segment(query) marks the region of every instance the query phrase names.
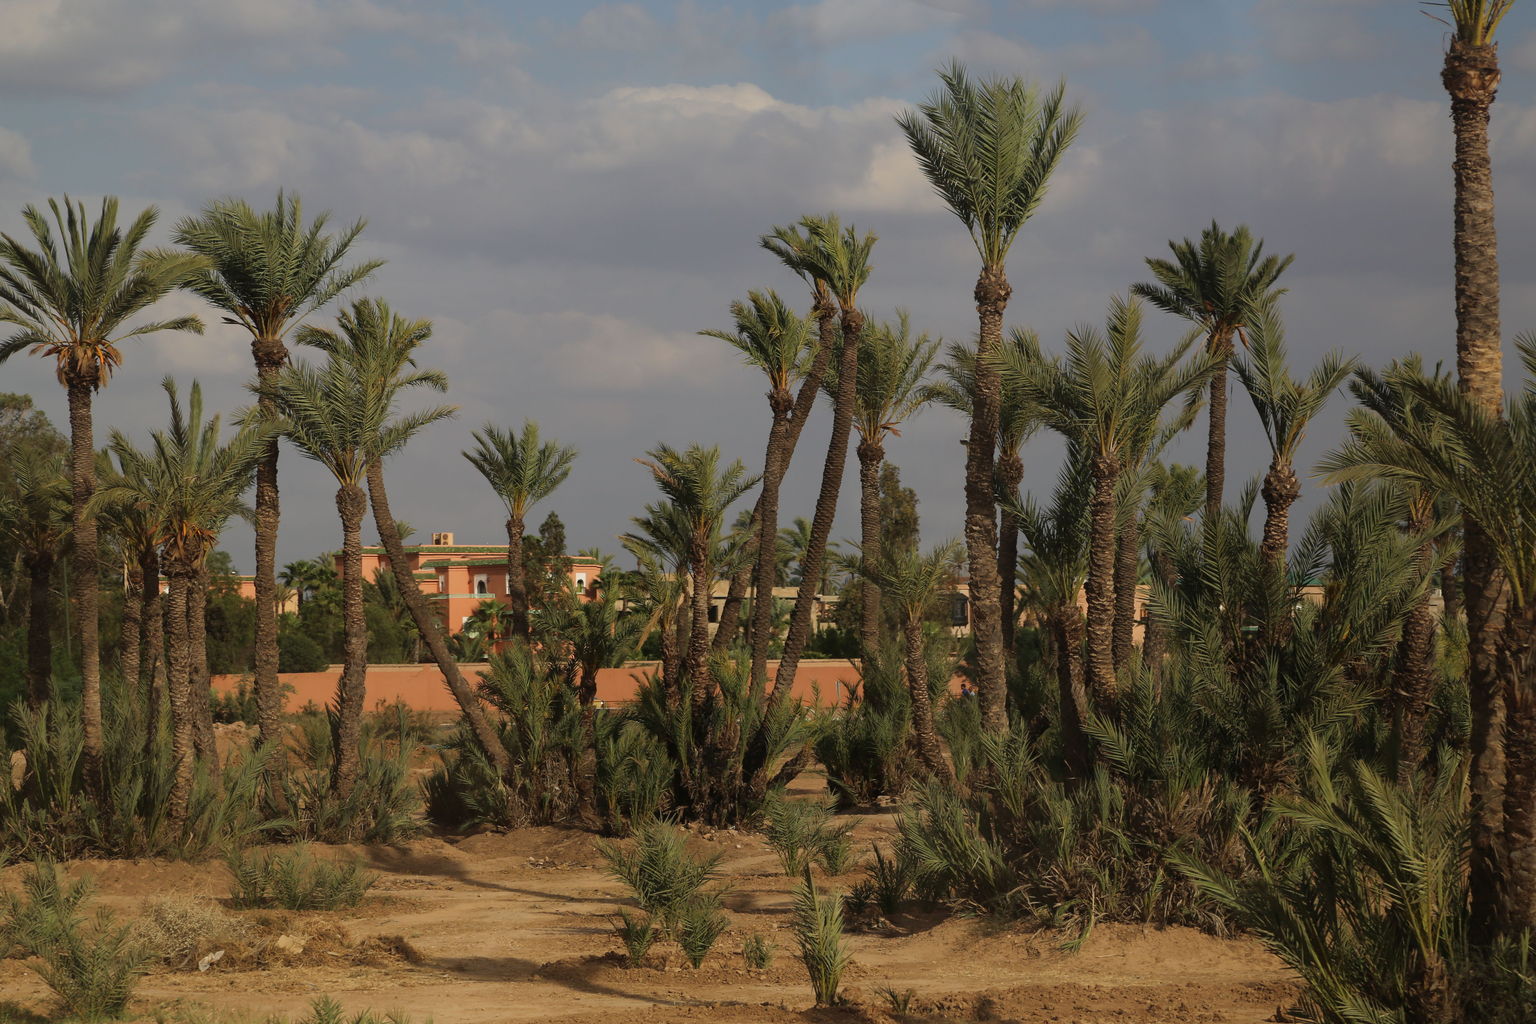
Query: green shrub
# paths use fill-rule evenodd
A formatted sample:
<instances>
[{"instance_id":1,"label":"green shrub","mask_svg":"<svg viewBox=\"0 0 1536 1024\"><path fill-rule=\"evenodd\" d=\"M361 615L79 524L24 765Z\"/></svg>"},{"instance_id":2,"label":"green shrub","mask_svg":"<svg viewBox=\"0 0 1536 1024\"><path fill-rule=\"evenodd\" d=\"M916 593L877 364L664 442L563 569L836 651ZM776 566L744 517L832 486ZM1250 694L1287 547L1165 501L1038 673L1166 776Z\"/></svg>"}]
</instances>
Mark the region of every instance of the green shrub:
<instances>
[{"instance_id":1,"label":"green shrub","mask_svg":"<svg viewBox=\"0 0 1536 1024\"><path fill-rule=\"evenodd\" d=\"M659 935L649 915L633 914L628 909L621 909L619 913L620 920L614 927L625 947L627 959L631 966L639 966Z\"/></svg>"},{"instance_id":2,"label":"green shrub","mask_svg":"<svg viewBox=\"0 0 1536 1024\"><path fill-rule=\"evenodd\" d=\"M640 826L627 846L607 841L599 841L598 848L607 863L609 873L629 886L640 907L658 920L664 933L674 935L684 909L699 900L707 883L718 876L719 852L707 857L696 857L688 853L684 837L676 827L664 821L654 820Z\"/></svg>"},{"instance_id":3,"label":"green shrub","mask_svg":"<svg viewBox=\"0 0 1536 1024\"><path fill-rule=\"evenodd\" d=\"M901 906L909 897L912 887L912 874L911 865L899 856L886 857L878 845L872 844L873 860L865 867L868 878L869 896L884 915L889 916L898 912Z\"/></svg>"},{"instance_id":4,"label":"green shrub","mask_svg":"<svg viewBox=\"0 0 1536 1024\"><path fill-rule=\"evenodd\" d=\"M777 853L786 876L798 877L812 861L825 859L830 862L829 873L842 873L837 868L846 869L851 853L850 836L852 825L833 826L831 813L826 807L812 802L786 799L782 794L774 794L764 805L764 831L767 842Z\"/></svg>"},{"instance_id":5,"label":"green shrub","mask_svg":"<svg viewBox=\"0 0 1536 1024\"><path fill-rule=\"evenodd\" d=\"M364 1010L350 1016L346 1015L340 1004L329 997L319 997L312 1002L310 1013L294 1024L409 1024L409 1017L394 1013L378 1014L370 1010Z\"/></svg>"},{"instance_id":6,"label":"green shrub","mask_svg":"<svg viewBox=\"0 0 1536 1024\"><path fill-rule=\"evenodd\" d=\"M290 850L259 853L232 852L225 860L233 879L232 898L235 906L242 908L279 908L297 911L355 908L378 878L363 868L359 860L338 863L318 858L306 847L299 846Z\"/></svg>"},{"instance_id":7,"label":"green shrub","mask_svg":"<svg viewBox=\"0 0 1536 1024\"><path fill-rule=\"evenodd\" d=\"M817 1006L834 1006L840 1001L839 992L842 974L852 959L843 932L842 900L835 896L823 896L818 893L808 870L795 891L792 927L808 972Z\"/></svg>"},{"instance_id":8,"label":"green shrub","mask_svg":"<svg viewBox=\"0 0 1536 1024\"><path fill-rule=\"evenodd\" d=\"M743 943L742 954L743 959L749 969L758 970L767 969L771 964L775 948L774 944L760 934L754 933L746 938Z\"/></svg>"},{"instance_id":9,"label":"green shrub","mask_svg":"<svg viewBox=\"0 0 1536 1024\"><path fill-rule=\"evenodd\" d=\"M300 733L299 754L282 781L291 816L282 830L293 839L334 843L396 844L422 832L422 792L409 766L410 748L398 746L374 731L366 732L360 743L358 775L348 795L338 797L331 783L331 735L329 724L322 728L320 715L301 715L298 720Z\"/></svg>"},{"instance_id":10,"label":"green shrub","mask_svg":"<svg viewBox=\"0 0 1536 1024\"><path fill-rule=\"evenodd\" d=\"M830 830L822 836L814 855L815 862L830 876L843 875L855 866L855 858L851 835L852 825Z\"/></svg>"},{"instance_id":11,"label":"green shrub","mask_svg":"<svg viewBox=\"0 0 1536 1024\"><path fill-rule=\"evenodd\" d=\"M102 909L89 924L78 910L91 891L88 881L63 886L54 863L39 860L24 881L21 894L6 894L2 934L17 948L41 961L30 966L62 1001L74 1017L90 1022L121 1019L141 974L146 952L127 926L116 926L109 911Z\"/></svg>"},{"instance_id":12,"label":"green shrub","mask_svg":"<svg viewBox=\"0 0 1536 1024\"><path fill-rule=\"evenodd\" d=\"M871 804L879 795L900 796L908 787L913 766L910 736L910 701L904 681L899 650L888 649L864 661L859 694L851 694L840 709L825 718L813 744L816 756L827 772L828 783L840 809Z\"/></svg>"},{"instance_id":13,"label":"green shrub","mask_svg":"<svg viewBox=\"0 0 1536 1024\"><path fill-rule=\"evenodd\" d=\"M728 925L730 919L720 910L718 893L702 893L685 903L678 913L675 938L690 965L697 969Z\"/></svg>"}]
</instances>

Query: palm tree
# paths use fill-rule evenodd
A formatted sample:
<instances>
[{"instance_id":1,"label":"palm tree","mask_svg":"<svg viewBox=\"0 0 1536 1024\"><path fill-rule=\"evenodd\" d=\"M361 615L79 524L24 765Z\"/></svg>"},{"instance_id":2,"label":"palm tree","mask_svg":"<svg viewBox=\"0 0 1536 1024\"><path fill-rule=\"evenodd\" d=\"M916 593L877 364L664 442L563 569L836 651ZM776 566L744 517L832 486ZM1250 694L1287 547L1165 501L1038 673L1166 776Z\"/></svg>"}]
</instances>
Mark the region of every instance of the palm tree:
<instances>
[{"instance_id":1,"label":"palm tree","mask_svg":"<svg viewBox=\"0 0 1536 1024\"><path fill-rule=\"evenodd\" d=\"M1227 367L1233 353L1235 336L1241 336L1256 310L1282 293L1274 284L1295 257L1263 256L1263 240L1256 242L1245 224L1228 234L1215 221L1202 234L1198 244L1188 239L1168 243L1174 259L1149 258L1146 262L1158 283L1136 283L1130 290L1159 308L1191 321L1206 334L1206 350L1216 362L1210 383L1209 422L1206 474L1206 518L1214 523L1223 502L1227 398Z\"/></svg>"},{"instance_id":2,"label":"palm tree","mask_svg":"<svg viewBox=\"0 0 1536 1024\"><path fill-rule=\"evenodd\" d=\"M1506 406L1502 420L1459 380L1454 388L1446 378L1427 379L1402 366L1385 378L1389 387L1401 393L1400 404L1421 405L1426 414L1391 423L1373 412L1360 410L1350 417L1351 439L1321 466L1331 479L1383 478L1446 494L1458 502L1469 522L1475 525L1494 560L1490 568L1502 577L1508 608L1494 641L1494 692L1503 696L1505 717L1486 744L1504 756L1500 812L1496 821L1474 787L1473 864L1473 927L1485 929L1478 938L1514 937L1536 926L1536 688L1531 687L1533 642L1536 638L1536 338L1528 336L1516 340L1528 379L1526 389ZM1479 906L1479 899L1493 899L1491 906Z\"/></svg>"},{"instance_id":3,"label":"palm tree","mask_svg":"<svg viewBox=\"0 0 1536 1024\"><path fill-rule=\"evenodd\" d=\"M966 539L979 692L984 727L993 732L1005 731L1007 723L1001 613L997 598L1003 581L998 566L994 454L1000 423L1001 384L994 364L1002 347L1003 316L1012 292L1005 266L1008 252L1020 231L1042 202L1053 171L1080 128L1081 112L1064 106L1064 83L1042 97L1033 85L1018 78L995 78L974 82L959 61L939 72L942 86L928 101L896 118L927 179L970 234L983 264L973 292L979 316L975 390L966 460Z\"/></svg>"},{"instance_id":4,"label":"palm tree","mask_svg":"<svg viewBox=\"0 0 1536 1024\"><path fill-rule=\"evenodd\" d=\"M1438 676L1435 642L1436 617L1430 605L1430 593L1427 587L1405 619L1393 669L1391 709L1397 736L1399 782L1408 786L1425 756L1425 727ZM1393 384L1397 380L1426 378L1422 359L1416 355L1391 363L1382 375L1368 368L1358 368L1348 388L1361 407L1352 413L1353 418L1375 417L1398 437L1426 436L1435 426L1433 414L1410 392ZM1408 533L1420 538L1418 565L1421 574L1431 574L1437 561L1435 529L1440 493L1423 485L1403 483L1409 512L1405 526ZM1444 386L1445 380L1438 366L1429 378L1434 386Z\"/></svg>"},{"instance_id":5,"label":"palm tree","mask_svg":"<svg viewBox=\"0 0 1536 1024\"><path fill-rule=\"evenodd\" d=\"M1046 424L1080 448L1087 459L1094 486L1089 501L1090 534L1088 570L1085 585L1087 604L1087 675L1090 691L1101 714L1112 715L1118 698L1113 650L1118 489L1124 472L1133 469L1162 423L1163 410L1181 395L1191 403L1199 399L1193 392L1204 384L1214 361L1207 355L1183 361L1194 339L1187 338L1164 357L1143 355L1141 343L1141 307L1137 301L1113 297L1103 335L1089 325L1069 331L1065 360L1049 359L1025 346L1005 353L1001 368L1043 412Z\"/></svg>"},{"instance_id":6,"label":"palm tree","mask_svg":"<svg viewBox=\"0 0 1536 1024\"><path fill-rule=\"evenodd\" d=\"M275 415L273 421L303 455L327 468L339 486L334 499L342 525L341 574L343 630L343 669L338 683L333 734L334 763L331 784L338 797L350 794L358 773L362 715L365 699L368 636L364 609L360 527L367 510L367 496L363 487L369 465L381 449L380 438L391 428L390 413L358 376L359 367L341 356L332 356L320 367L291 363L258 387Z\"/></svg>"},{"instance_id":7,"label":"palm tree","mask_svg":"<svg viewBox=\"0 0 1536 1024\"><path fill-rule=\"evenodd\" d=\"M0 322L16 329L0 343L0 364L23 350L55 359L58 379L67 391L71 431L72 529L72 579L81 645L83 756L88 789L97 791L103 750L100 680L98 539L95 520L85 513L95 490L95 452L92 413L93 395L107 384L123 358L119 346L128 339L165 331L203 332L203 322L193 315L128 325L199 269L203 262L195 256L141 248L159 213L153 205L141 212L125 230L118 225L118 200L104 197L97 221L89 223L85 206L65 197L63 206L50 198L51 219L31 204L22 210L35 250L7 234L0 234Z\"/></svg>"},{"instance_id":8,"label":"palm tree","mask_svg":"<svg viewBox=\"0 0 1536 1024\"><path fill-rule=\"evenodd\" d=\"M691 581L691 620L688 647L684 663L696 710L707 702L711 695L708 622L715 568L714 559L728 508L758 483L737 459L722 469L719 448L693 445L681 452L663 443L647 452L648 458L637 460L651 471L660 490L675 509L678 517L674 522L686 531L687 563Z\"/></svg>"},{"instance_id":9,"label":"palm tree","mask_svg":"<svg viewBox=\"0 0 1536 1024\"><path fill-rule=\"evenodd\" d=\"M157 525L167 580L168 686L172 725L173 783L167 812L173 827L185 822L192 785L196 718L195 701L207 697L193 693L187 593L194 586L223 525L234 515L249 518L254 514L241 500L270 440L271 424L250 422L226 443L220 444L220 416L204 421L200 387L194 382L184 413L174 381L168 377L162 382L170 401L171 418L168 430L153 432L150 451L142 451L115 430L109 446L121 469L121 479L96 497L99 504L130 502L142 506Z\"/></svg>"},{"instance_id":10,"label":"palm tree","mask_svg":"<svg viewBox=\"0 0 1536 1024\"><path fill-rule=\"evenodd\" d=\"M429 425L454 415L454 407L438 406L396 417L396 404L406 390L421 387L440 392L446 390L448 380L440 371L416 369L415 351L431 337L431 321L404 319L381 300L360 299L338 316L338 331L305 326L297 335L297 343L320 349L329 357L350 362L356 379L366 391L366 402L381 409L387 425L370 440L366 478L373 519L400 596L486 757L502 778L507 779L513 769L510 755L452 655L440 619L432 614L413 574L403 546L409 527L395 520L390 507L383 473L384 460Z\"/></svg>"},{"instance_id":11,"label":"palm tree","mask_svg":"<svg viewBox=\"0 0 1536 1024\"><path fill-rule=\"evenodd\" d=\"M767 396L772 416L759 497L752 514L757 541L751 579L753 591L751 642L754 686L764 685L776 566L775 559L780 487L816 390L809 377L821 378L827 363L827 352L811 333L809 323L796 315L773 290L749 293L747 303L733 302L730 308L735 327L734 332L706 331L700 333L725 340L743 354L744 362L763 371L768 380ZM820 317L820 324L831 325L830 316ZM801 383L800 398L792 390ZM778 229L788 238L792 229Z\"/></svg>"},{"instance_id":12,"label":"palm tree","mask_svg":"<svg viewBox=\"0 0 1536 1024\"><path fill-rule=\"evenodd\" d=\"M932 398L924 385L940 344L925 333L912 338L908 313L899 309L897 322L881 322L865 330L861 337L853 425L859 435L861 552L864 559L874 566L880 564L881 517L879 480L886 436L900 436L900 425L917 413ZM880 591L877 583L867 576L862 579L860 637L864 656L875 656L880 650ZM839 376L829 372L824 385L830 397L838 394Z\"/></svg>"},{"instance_id":13,"label":"palm tree","mask_svg":"<svg viewBox=\"0 0 1536 1024\"><path fill-rule=\"evenodd\" d=\"M857 304L859 290L868 279L871 268L869 258L877 237L870 232L860 236L853 225L843 229L835 214L802 220L806 233L797 245L782 244L776 251L788 266L808 280L824 283L839 309L841 335L836 372L839 380L827 456L812 520L810 540L803 561L806 570L797 594L768 706L768 719L789 692L810 633L811 619L817 596L814 581L820 575L836 511L854 415L859 356L859 342L865 319ZM759 756L752 757L752 772L759 775L764 768Z\"/></svg>"},{"instance_id":14,"label":"palm tree","mask_svg":"<svg viewBox=\"0 0 1536 1024\"><path fill-rule=\"evenodd\" d=\"M326 556L309 559L303 559L286 564L278 577L281 584L294 590L299 608L317 592L335 583L334 559Z\"/></svg>"},{"instance_id":15,"label":"palm tree","mask_svg":"<svg viewBox=\"0 0 1536 1024\"><path fill-rule=\"evenodd\" d=\"M527 593L523 562L523 540L527 514L534 505L548 497L568 476L578 451L573 447L542 441L536 421L525 420L521 435L490 425L472 434L478 446L461 454L482 474L504 504L508 515L506 526L508 537L508 586L513 618L513 635L523 640L529 637Z\"/></svg>"},{"instance_id":16,"label":"palm tree","mask_svg":"<svg viewBox=\"0 0 1536 1024\"><path fill-rule=\"evenodd\" d=\"M52 585L54 568L71 530L71 484L62 459L38 447L14 444L4 453L7 471L17 483L14 495L0 501L0 535L5 535L19 552L28 577L29 588L26 687L28 705L35 710L51 698L53 643Z\"/></svg>"},{"instance_id":17,"label":"palm tree","mask_svg":"<svg viewBox=\"0 0 1536 1024\"><path fill-rule=\"evenodd\" d=\"M152 752L165 711L167 682L162 669L165 643L159 547L160 525L150 507L133 497L144 491L144 481L129 480L122 465L108 464L108 472L103 473L104 487L121 490L123 500L102 504L99 519L115 535L124 553L125 595L120 661L122 681L137 694L143 677L146 714L146 754Z\"/></svg>"},{"instance_id":18,"label":"palm tree","mask_svg":"<svg viewBox=\"0 0 1536 1024\"><path fill-rule=\"evenodd\" d=\"M1458 382L1463 392L1494 417L1503 405L1499 267L1488 131L1491 109L1501 77L1495 39L1498 28L1516 0L1444 0L1452 31L1440 78L1449 95L1455 140L1454 175L1454 296L1457 327L1456 358ZM1495 574L1497 558L1473 516L1465 514L1463 589L1467 619L1472 719L1470 745L1473 831L1471 875L1474 937L1485 939L1491 935L1496 909L1494 836L1501 823L1506 753L1497 744L1503 729L1505 695L1498 690L1497 645L1501 628L1503 587Z\"/></svg>"},{"instance_id":19,"label":"palm tree","mask_svg":"<svg viewBox=\"0 0 1536 1024\"><path fill-rule=\"evenodd\" d=\"M1309 422L1319 413L1333 393L1355 369L1355 363L1337 351L1326 354L1303 383L1293 379L1289 371L1280 316L1275 303L1267 303L1253 317L1248 356L1237 357L1233 367L1251 398L1273 455L1260 492L1267 508L1260 551L1265 562L1277 571L1284 566L1288 545L1288 510L1300 495L1300 484L1292 464Z\"/></svg>"},{"instance_id":20,"label":"palm tree","mask_svg":"<svg viewBox=\"0 0 1536 1024\"><path fill-rule=\"evenodd\" d=\"M1011 655L1014 649L1018 621L1017 604L1017 578L1019 523L1016 517L1020 500L1019 490L1023 476L1022 447L1034 434L1040 423L1040 413L1008 380L1000 380L999 427L995 472L997 497L1000 508L1000 527L998 548L1000 613L1004 651ZM946 348L946 361L939 367L945 379L928 385L929 398L971 418L976 385L975 346L953 343ZM1032 332L1016 330L1003 343L1004 347L1038 346L1038 339Z\"/></svg>"},{"instance_id":21,"label":"palm tree","mask_svg":"<svg viewBox=\"0 0 1536 1024\"><path fill-rule=\"evenodd\" d=\"M296 324L372 274L383 262L375 260L349 266L344 263L365 222L358 220L334 236L326 232L330 214L323 212L306 225L299 196L279 192L273 210L257 212L239 198L224 198L208 203L196 217L183 218L175 227L174 241L207 259L209 266L190 281L189 288L223 313L223 322L244 327L251 337L251 350L257 375L266 392L257 392L263 413L272 415L270 385L289 359L286 339ZM278 678L278 639L276 589L276 547L280 513L277 473L279 445L273 437L266 457L257 469L254 595L256 605L253 684L261 741L279 750L271 774L280 774L283 697Z\"/></svg>"},{"instance_id":22,"label":"palm tree","mask_svg":"<svg viewBox=\"0 0 1536 1024\"><path fill-rule=\"evenodd\" d=\"M920 759L930 774L944 782L953 782L954 773L945 757L935 728L927 662L923 641L923 625L928 613L942 594L952 589L963 553L959 542L951 541L934 547L925 557L914 551L889 552L878 563L863 555L849 565L855 574L873 584L881 595L897 609L902 632L904 664L912 711L912 724Z\"/></svg>"}]
</instances>

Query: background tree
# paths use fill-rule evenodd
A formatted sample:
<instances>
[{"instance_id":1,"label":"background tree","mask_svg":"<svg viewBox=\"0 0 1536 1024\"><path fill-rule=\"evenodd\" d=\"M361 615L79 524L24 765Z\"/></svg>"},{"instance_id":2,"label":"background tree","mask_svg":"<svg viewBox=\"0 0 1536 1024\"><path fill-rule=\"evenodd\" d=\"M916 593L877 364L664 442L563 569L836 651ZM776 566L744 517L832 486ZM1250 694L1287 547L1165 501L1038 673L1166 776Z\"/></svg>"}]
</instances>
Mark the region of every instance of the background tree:
<instances>
[{"instance_id":1,"label":"background tree","mask_svg":"<svg viewBox=\"0 0 1536 1024\"><path fill-rule=\"evenodd\" d=\"M306 225L299 196L279 191L273 210L256 211L240 198L222 198L205 205L198 215L177 222L174 241L206 259L208 266L190 280L189 288L223 313L223 322L243 327L251 336L251 351L259 383L258 400L265 414L272 415L271 385L288 360L287 336L302 320L372 274L383 262L377 260L348 265L344 262L366 222L358 220L335 235L326 232L330 213L323 212ZM278 608L276 597L276 545L279 526L278 447L275 437L257 470L254 587L257 609L253 684L261 742L278 745L282 737L283 696L279 685ZM271 767L273 778L283 770L280 745Z\"/></svg>"},{"instance_id":2,"label":"background tree","mask_svg":"<svg viewBox=\"0 0 1536 1024\"><path fill-rule=\"evenodd\" d=\"M973 292L979 317L975 388L966 459L966 540L979 691L983 721L990 732L1005 731L1007 723L995 501L994 455L999 429L1001 383L994 362L1001 348L1004 311L1013 292L1005 271L1006 256L1024 225L1039 207L1054 169L1079 130L1081 113L1064 105L1064 83L1042 97L1033 85L1017 78L993 78L974 82L958 60L939 72L941 87L928 101L896 118L928 180L947 206L967 228L983 263Z\"/></svg>"},{"instance_id":3,"label":"background tree","mask_svg":"<svg viewBox=\"0 0 1536 1024\"><path fill-rule=\"evenodd\" d=\"M100 677L98 540L96 522L86 511L96 487L92 401L122 361L121 344L128 339L165 331L203 332L203 324L195 315L141 322L140 317L161 298L184 283L203 263L197 256L142 248L159 212L153 206L146 208L124 229L118 225L118 199L105 197L95 222L90 222L84 205L65 197L63 205L49 200L51 218L30 204L22 210L35 249L7 234L0 234L0 323L15 328L0 344L0 364L23 350L55 360L59 382L66 390L69 405L72 500L72 579L81 649L83 756L87 788L98 792L103 752Z\"/></svg>"},{"instance_id":4,"label":"background tree","mask_svg":"<svg viewBox=\"0 0 1536 1024\"><path fill-rule=\"evenodd\" d=\"M62 456L14 442L3 451L8 477L15 490L0 497L0 533L15 550L25 570L28 585L25 690L27 702L34 710L52 698L53 627L52 590L55 568L71 528L71 485Z\"/></svg>"},{"instance_id":5,"label":"background tree","mask_svg":"<svg viewBox=\"0 0 1536 1024\"><path fill-rule=\"evenodd\" d=\"M515 434L492 425L473 433L477 448L461 453L485 478L502 501L507 511L509 597L513 616L513 635L524 640L528 638L528 597L523 555L523 540L527 513L535 505L549 496L568 476L578 452L572 447L541 439L537 423L526 419L521 434Z\"/></svg>"}]
</instances>

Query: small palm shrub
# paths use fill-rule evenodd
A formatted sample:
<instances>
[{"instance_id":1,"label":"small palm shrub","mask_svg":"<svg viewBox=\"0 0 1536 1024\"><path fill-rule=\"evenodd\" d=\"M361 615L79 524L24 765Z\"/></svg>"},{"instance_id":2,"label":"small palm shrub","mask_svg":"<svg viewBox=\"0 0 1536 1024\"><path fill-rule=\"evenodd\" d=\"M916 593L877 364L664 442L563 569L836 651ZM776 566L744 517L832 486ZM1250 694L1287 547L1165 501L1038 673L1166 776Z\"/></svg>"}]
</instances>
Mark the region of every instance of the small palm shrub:
<instances>
[{"instance_id":1,"label":"small palm shrub","mask_svg":"<svg viewBox=\"0 0 1536 1024\"><path fill-rule=\"evenodd\" d=\"M346 1014L341 1004L328 997L319 997L312 1002L310 1012L294 1024L411 1024L408 1017L395 1013L378 1014L370 1010L363 1010L351 1015Z\"/></svg>"},{"instance_id":2,"label":"small palm shrub","mask_svg":"<svg viewBox=\"0 0 1536 1024\"><path fill-rule=\"evenodd\" d=\"M632 966L638 966L643 960L658 936L658 931L648 914L635 914L627 909L621 909L619 913L619 922L614 926L615 932L624 944L628 963Z\"/></svg>"},{"instance_id":3,"label":"small palm shrub","mask_svg":"<svg viewBox=\"0 0 1536 1024\"><path fill-rule=\"evenodd\" d=\"M852 825L833 825L831 812L824 806L812 802L786 799L782 794L775 794L764 805L764 836L778 855L786 877L798 877L812 861L820 861L830 874L839 874L847 868L852 856L850 836Z\"/></svg>"},{"instance_id":4,"label":"small palm shrub","mask_svg":"<svg viewBox=\"0 0 1536 1024\"><path fill-rule=\"evenodd\" d=\"M396 844L421 833L422 792L409 767L410 747L384 737L376 730L366 730L361 740L357 780L346 797L337 796L331 784L331 728L301 727L298 763L283 779L286 805L293 810L284 830L293 839L318 842ZM317 721L316 715L302 715L298 721ZM407 724L399 724L402 733L410 728ZM326 713L334 719L334 710Z\"/></svg>"},{"instance_id":5,"label":"small palm shrub","mask_svg":"<svg viewBox=\"0 0 1536 1024\"><path fill-rule=\"evenodd\" d=\"M873 859L866 867L869 898L877 905L881 913L887 916L897 913L904 902L908 899L912 889L912 869L908 862L897 856L887 857L878 845L872 844Z\"/></svg>"},{"instance_id":6,"label":"small palm shrub","mask_svg":"<svg viewBox=\"0 0 1536 1024\"><path fill-rule=\"evenodd\" d=\"M608 872L629 887L640 908L656 918L665 934L674 935L684 910L705 897L704 886L719 875L719 852L705 858L689 854L682 832L665 821L653 820L640 826L629 844L601 841L597 847L607 863Z\"/></svg>"},{"instance_id":7,"label":"small palm shrub","mask_svg":"<svg viewBox=\"0 0 1536 1024\"><path fill-rule=\"evenodd\" d=\"M877 656L866 658L861 674L861 693L849 695L843 706L824 720L814 742L815 756L826 769L829 786L840 810L870 804L879 796L901 796L908 788L914 763L910 739L910 701L902 675L900 651L890 646Z\"/></svg>"},{"instance_id":8,"label":"small palm shrub","mask_svg":"<svg viewBox=\"0 0 1536 1024\"><path fill-rule=\"evenodd\" d=\"M720 909L718 893L704 893L696 895L684 904L677 915L675 930L676 942L691 966L697 969L729 924L729 919Z\"/></svg>"},{"instance_id":9,"label":"small palm shrub","mask_svg":"<svg viewBox=\"0 0 1536 1024\"><path fill-rule=\"evenodd\" d=\"M334 862L320 859L302 845L286 851L232 852L225 860L232 876L234 905L241 908L280 908L294 911L343 909L357 906L378 877L365 870L359 861Z\"/></svg>"},{"instance_id":10,"label":"small palm shrub","mask_svg":"<svg viewBox=\"0 0 1536 1024\"><path fill-rule=\"evenodd\" d=\"M742 954L743 959L749 969L758 970L767 969L771 964L775 950L774 944L758 933L754 933L746 938L743 943Z\"/></svg>"},{"instance_id":11,"label":"small palm shrub","mask_svg":"<svg viewBox=\"0 0 1536 1024\"><path fill-rule=\"evenodd\" d=\"M91 892L86 880L65 886L54 863L39 860L23 882L22 893L6 894L2 935L17 948L41 962L29 965L64 1003L73 1017L90 1022L121 1019L136 986L147 954L128 926L116 926L110 912L103 909L88 923L79 908Z\"/></svg>"},{"instance_id":12,"label":"small palm shrub","mask_svg":"<svg viewBox=\"0 0 1536 1024\"><path fill-rule=\"evenodd\" d=\"M843 903L839 897L819 894L808 870L795 890L792 926L811 984L817 1006L832 1006L838 1003L842 975L852 959L843 931Z\"/></svg>"}]
</instances>

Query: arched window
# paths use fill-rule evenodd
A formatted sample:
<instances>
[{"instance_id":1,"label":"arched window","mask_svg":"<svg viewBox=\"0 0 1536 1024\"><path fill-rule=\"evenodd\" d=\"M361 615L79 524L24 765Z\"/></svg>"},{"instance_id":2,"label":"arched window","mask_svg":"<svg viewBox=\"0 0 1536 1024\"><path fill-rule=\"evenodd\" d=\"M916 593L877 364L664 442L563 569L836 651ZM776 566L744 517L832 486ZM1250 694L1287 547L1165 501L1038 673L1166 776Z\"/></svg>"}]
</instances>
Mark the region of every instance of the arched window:
<instances>
[{"instance_id":1,"label":"arched window","mask_svg":"<svg viewBox=\"0 0 1536 1024\"><path fill-rule=\"evenodd\" d=\"M575 576L575 585L580 590L586 590L586 576L579 574Z\"/></svg>"},{"instance_id":2,"label":"arched window","mask_svg":"<svg viewBox=\"0 0 1536 1024\"><path fill-rule=\"evenodd\" d=\"M474 580L474 592L478 595L485 595L489 594L488 579L488 575L482 574L476 576Z\"/></svg>"}]
</instances>

